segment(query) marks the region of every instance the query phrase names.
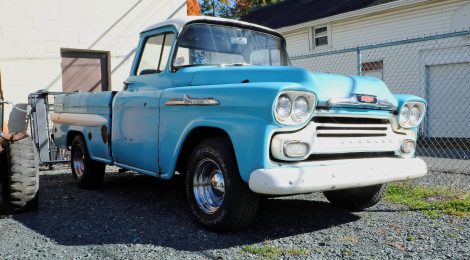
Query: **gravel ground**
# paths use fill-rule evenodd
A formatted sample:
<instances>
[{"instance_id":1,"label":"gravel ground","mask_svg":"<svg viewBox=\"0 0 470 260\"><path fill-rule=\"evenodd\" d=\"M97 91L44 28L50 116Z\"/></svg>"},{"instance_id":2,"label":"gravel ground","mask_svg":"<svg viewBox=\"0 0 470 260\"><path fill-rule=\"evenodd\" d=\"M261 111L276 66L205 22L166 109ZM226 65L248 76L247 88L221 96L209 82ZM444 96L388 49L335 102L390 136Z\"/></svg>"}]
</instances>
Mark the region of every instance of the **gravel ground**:
<instances>
[{"instance_id":1,"label":"gravel ground","mask_svg":"<svg viewBox=\"0 0 470 260\"><path fill-rule=\"evenodd\" d=\"M410 211L403 207L383 202L367 211L359 213L349 213L329 205L321 194L316 194L270 199L263 202L256 221L250 228L237 233L217 234L206 231L195 224L186 203L184 191L180 185L157 180L149 177L126 173L116 173L109 167L103 189L91 191L80 190L74 185L69 169L57 166L56 170L42 172L40 211L8 217L0 217L0 259L176 259L242 259L258 257L243 250L250 245L281 249L281 258L309 258L314 259L349 258L382 259L386 258L441 259L470 259L470 220L448 216L433 219L416 211ZM289 249L300 250L300 255L291 254Z\"/></svg>"}]
</instances>

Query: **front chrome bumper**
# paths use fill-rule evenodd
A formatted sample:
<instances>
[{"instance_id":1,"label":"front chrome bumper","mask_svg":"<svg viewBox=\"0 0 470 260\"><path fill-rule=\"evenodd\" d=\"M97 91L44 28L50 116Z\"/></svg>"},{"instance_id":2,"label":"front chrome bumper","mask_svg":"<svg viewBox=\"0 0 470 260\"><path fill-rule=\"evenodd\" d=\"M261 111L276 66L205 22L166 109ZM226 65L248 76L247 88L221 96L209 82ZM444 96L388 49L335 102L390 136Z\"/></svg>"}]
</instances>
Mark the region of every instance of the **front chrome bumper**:
<instances>
[{"instance_id":1,"label":"front chrome bumper","mask_svg":"<svg viewBox=\"0 0 470 260\"><path fill-rule=\"evenodd\" d=\"M354 159L336 160L316 162L307 162L266 169L257 169L251 173L249 181L249 186L252 191L262 194L279 195L284 195L295 194L360 187L396 181L408 180L424 176L427 172L427 167L424 161L418 158L368 158L366 159Z\"/></svg>"}]
</instances>

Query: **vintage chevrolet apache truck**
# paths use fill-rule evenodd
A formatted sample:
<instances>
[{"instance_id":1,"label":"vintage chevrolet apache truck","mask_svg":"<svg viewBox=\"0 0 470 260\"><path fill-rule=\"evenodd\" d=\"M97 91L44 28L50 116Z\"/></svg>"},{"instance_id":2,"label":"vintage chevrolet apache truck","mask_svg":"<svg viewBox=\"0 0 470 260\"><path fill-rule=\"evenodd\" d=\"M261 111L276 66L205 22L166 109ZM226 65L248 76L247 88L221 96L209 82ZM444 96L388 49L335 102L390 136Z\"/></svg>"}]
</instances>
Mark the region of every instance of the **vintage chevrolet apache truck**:
<instances>
[{"instance_id":1,"label":"vintage chevrolet apache truck","mask_svg":"<svg viewBox=\"0 0 470 260\"><path fill-rule=\"evenodd\" d=\"M388 182L406 180L423 176L427 171L426 163L415 157L417 131L425 113L426 101L416 96L392 94L383 82L377 78L314 73L291 65L285 47L285 39L278 33L265 27L233 20L203 17L189 17L164 21L142 31L131 72L121 92L73 93L56 97L54 112L51 119L54 123L54 139L57 145L71 150L71 165L73 177L81 188L96 188L102 183L106 164L169 180L179 173L185 177L188 201L196 220L205 227L215 230L233 230L247 225L253 220L261 195L287 195L323 191L330 203L352 210L361 210L376 204L382 198Z\"/></svg>"}]
</instances>

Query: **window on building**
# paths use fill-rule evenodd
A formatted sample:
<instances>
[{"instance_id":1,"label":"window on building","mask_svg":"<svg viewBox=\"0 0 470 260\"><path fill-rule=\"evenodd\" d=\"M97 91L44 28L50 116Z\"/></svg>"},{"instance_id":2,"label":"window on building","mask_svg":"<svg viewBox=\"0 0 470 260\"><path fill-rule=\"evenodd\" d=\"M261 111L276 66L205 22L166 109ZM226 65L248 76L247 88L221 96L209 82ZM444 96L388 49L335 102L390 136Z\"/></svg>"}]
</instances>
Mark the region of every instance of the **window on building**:
<instances>
[{"instance_id":1,"label":"window on building","mask_svg":"<svg viewBox=\"0 0 470 260\"><path fill-rule=\"evenodd\" d=\"M165 68L167 64L169 58L171 47L173 41L174 35L173 33L167 33L149 37L147 40L146 40L142 54L140 58L139 65L137 71L137 75L141 75L148 74L158 73L162 72Z\"/></svg>"},{"instance_id":2,"label":"window on building","mask_svg":"<svg viewBox=\"0 0 470 260\"><path fill-rule=\"evenodd\" d=\"M379 60L377 61L365 62L361 64L361 68L362 74L364 76L378 77L377 78L383 79L383 60Z\"/></svg>"},{"instance_id":3,"label":"window on building","mask_svg":"<svg viewBox=\"0 0 470 260\"><path fill-rule=\"evenodd\" d=\"M313 47L329 46L331 43L330 30L328 25L325 25L321 26L317 26L313 28L312 29L312 35Z\"/></svg>"}]
</instances>

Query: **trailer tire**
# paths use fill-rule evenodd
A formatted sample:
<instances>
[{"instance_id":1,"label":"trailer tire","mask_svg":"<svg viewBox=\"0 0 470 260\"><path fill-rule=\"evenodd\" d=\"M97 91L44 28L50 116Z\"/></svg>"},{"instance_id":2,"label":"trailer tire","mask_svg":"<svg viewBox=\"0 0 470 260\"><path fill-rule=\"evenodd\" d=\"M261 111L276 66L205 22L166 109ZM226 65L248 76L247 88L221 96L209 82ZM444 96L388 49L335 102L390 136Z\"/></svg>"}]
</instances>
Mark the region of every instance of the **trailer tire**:
<instances>
[{"instance_id":1,"label":"trailer tire","mask_svg":"<svg viewBox=\"0 0 470 260\"><path fill-rule=\"evenodd\" d=\"M38 193L39 189L39 168L35 146L30 138L24 138L24 139L9 143L6 148L5 153L6 153L7 177L5 178L8 185L4 185L4 205L7 205L3 208L9 213L20 213L34 211L38 208L39 197Z\"/></svg>"},{"instance_id":2,"label":"trailer tire","mask_svg":"<svg viewBox=\"0 0 470 260\"><path fill-rule=\"evenodd\" d=\"M95 161L90 158L85 140L81 135L74 136L71 146L71 164L72 174L74 179L80 188L85 189L92 189L99 188L102 184L104 178L105 170L105 164L100 162Z\"/></svg>"},{"instance_id":3,"label":"trailer tire","mask_svg":"<svg viewBox=\"0 0 470 260\"><path fill-rule=\"evenodd\" d=\"M7 194L6 190L8 181L7 175L8 171L6 160L6 156L3 150L1 153L0 151L0 215L6 213L6 206L4 202L6 201Z\"/></svg>"},{"instance_id":4,"label":"trailer tire","mask_svg":"<svg viewBox=\"0 0 470 260\"><path fill-rule=\"evenodd\" d=\"M323 192L325 196L331 204L343 208L347 210L356 211L361 211L365 209L373 206L380 202L384 196L387 189L387 184L380 184L376 185L348 189L327 191Z\"/></svg>"},{"instance_id":5,"label":"trailer tire","mask_svg":"<svg viewBox=\"0 0 470 260\"><path fill-rule=\"evenodd\" d=\"M241 179L236 160L231 148L231 143L225 138L211 138L203 141L195 147L191 155L188 163L186 175L186 192L190 208L198 223L210 230L221 232L240 229L250 224L253 220L256 214L259 203L259 195L251 191L246 183Z\"/></svg>"}]
</instances>

